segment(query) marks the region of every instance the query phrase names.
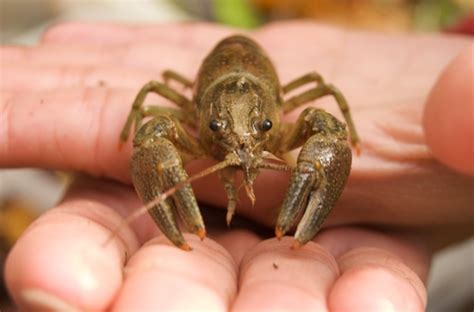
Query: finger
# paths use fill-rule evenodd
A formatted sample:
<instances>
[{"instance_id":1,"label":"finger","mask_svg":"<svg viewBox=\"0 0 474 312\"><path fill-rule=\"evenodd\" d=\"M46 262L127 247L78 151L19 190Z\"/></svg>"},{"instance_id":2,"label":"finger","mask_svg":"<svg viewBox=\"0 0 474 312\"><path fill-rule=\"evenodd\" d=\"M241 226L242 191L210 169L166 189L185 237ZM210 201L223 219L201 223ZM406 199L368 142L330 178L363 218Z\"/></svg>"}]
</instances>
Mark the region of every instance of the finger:
<instances>
[{"instance_id":1,"label":"finger","mask_svg":"<svg viewBox=\"0 0 474 312\"><path fill-rule=\"evenodd\" d=\"M194 46L201 46L205 42L213 42L228 35L232 30L226 27L210 23L194 22L174 24L170 23L155 25L138 26L122 25L114 23L91 23L69 22L50 27L44 34L41 40L43 44L78 44L91 44L110 45L121 44L140 41L154 41L161 42L165 44L176 44L183 45L187 47Z\"/></svg>"},{"instance_id":2,"label":"finger","mask_svg":"<svg viewBox=\"0 0 474 312\"><path fill-rule=\"evenodd\" d=\"M255 35L270 53L276 64L291 64L291 66L278 66L281 78L287 79L298 76L309 68L317 69L327 78L340 72L335 80L329 79L340 87L353 105L362 106L378 106L382 103L392 102L425 96L425 90L444 63L447 58L468 42L459 38L424 38L424 44L421 48L418 40L399 36L392 37L343 32L311 23L293 22L291 23L276 23L262 29ZM177 67L189 70L195 68L212 47L224 34L209 35L219 31L206 24L194 24L163 26L162 31L153 28L116 26L117 32L126 34L116 36L129 38L142 31L148 34L170 34L171 42L156 40L147 36L136 44L124 44L128 39L111 40L115 44L82 44L79 39L73 44L74 39L68 42L52 42L51 47L47 44L38 49L31 49L7 48L0 52L5 62L36 60L59 64L83 63L96 64L141 64L145 67L152 67L156 64L176 64ZM96 26L98 34L102 33L99 29L105 29L102 35L98 35L98 41L114 38L111 32L116 32L112 24L93 24L89 26L81 24L67 24L63 27L58 25L58 35L54 35L56 27L51 30L51 38L62 37L65 41L70 34L79 33L78 37L87 41L87 34L94 38ZM281 36L286 38L289 46L305 46L300 52L299 62L295 63L294 55L287 49L281 49ZM408 62L423 70L412 72L400 72L400 68L410 69L415 66L402 66ZM387 89L394 88L395 82L403 82L397 86L397 93L387 99ZM433 53L433 47L437 48L436 55L429 59L415 56L423 55L423 51ZM165 50L176 43L169 58L158 57ZM309 43L301 33L316 36L318 40ZM372 67L360 61L361 56L371 60ZM183 63L188 64L187 59L192 59L192 67L181 65ZM197 46L189 49L194 42L205 49L201 51ZM196 55L197 59L186 57L186 52ZM333 103L328 108L335 111ZM380 81L375 85L370 81ZM327 98L319 103L327 103ZM201 34L194 40L196 33ZM18 57L7 57L12 54ZM368 56L368 51L373 53Z\"/></svg>"},{"instance_id":3,"label":"finger","mask_svg":"<svg viewBox=\"0 0 474 312\"><path fill-rule=\"evenodd\" d=\"M232 256L236 263L240 263L246 254L256 245L263 240L252 230L241 228L235 225L235 217L233 225L237 229L231 229L227 228L226 230L220 231L217 233L213 230L214 226L213 226L208 223L210 231L208 236L224 247ZM225 225L225 217L220 220L220 225Z\"/></svg>"},{"instance_id":4,"label":"finger","mask_svg":"<svg viewBox=\"0 0 474 312\"><path fill-rule=\"evenodd\" d=\"M334 285L328 300L332 311L343 311L351 309L355 310L372 311L390 310L397 311L425 311L426 305L426 289L414 272L393 254L380 249L362 248L354 250L338 260L342 275Z\"/></svg>"},{"instance_id":5,"label":"finger","mask_svg":"<svg viewBox=\"0 0 474 312\"><path fill-rule=\"evenodd\" d=\"M379 106L383 103L420 97L425 95L425 85L431 84L433 77L444 63L446 57L459 50L467 42L463 40L440 38L433 40L425 40L422 47L414 40L398 36L391 37L352 33L348 33L311 23L291 22L272 24L253 34L269 53L276 65L283 81L299 76L310 68L320 71L328 80L338 85L351 102L351 106ZM69 24L53 27L49 36L52 42L28 53L24 49L14 48L19 53L12 53L25 57L9 59L7 51L2 51L2 57L11 61L20 61L45 62L49 64L128 64L145 68L153 68L159 64L171 64L174 68L187 74L194 74L197 70L197 66L214 45L232 31L200 23L192 23L150 27L134 27L105 24ZM304 46L297 61L289 50L281 48L281 39L283 35L289 42L288 46ZM412 73L400 72L400 64L407 62L407 58L423 70ZM437 47L439 51L432 59L410 57L406 55L422 55L422 49L432 53L433 47ZM401 75L403 83L397 87L397 92L387 99L387 90L394 87L394 80L398 82ZM338 112L330 99L322 99L321 103L331 111ZM318 39L309 44L301 34L310 34ZM361 55L371 60L372 67L360 62ZM173 54L166 53L171 45ZM370 79L381 82L374 85ZM366 53L373 51L369 58ZM111 38L111 43L107 43L107 38ZM106 43L93 43L102 40ZM413 66L402 66L409 69ZM344 53L348 49L352 53ZM117 37L111 34L117 32ZM78 34L77 41L74 34ZM89 42L88 35L92 38Z\"/></svg>"},{"instance_id":6,"label":"finger","mask_svg":"<svg viewBox=\"0 0 474 312\"><path fill-rule=\"evenodd\" d=\"M231 227L227 226L226 221L226 212L223 210L218 210L206 207L201 205L201 212L206 223L207 232L209 237L225 248L232 256L235 262L236 263L240 264L244 256L256 245L262 241L261 237L266 236L271 233L271 229L266 229L256 223L237 215L233 218Z\"/></svg>"},{"instance_id":7,"label":"finger","mask_svg":"<svg viewBox=\"0 0 474 312\"><path fill-rule=\"evenodd\" d=\"M324 311L328 310L326 299L332 285L339 274L337 265L331 254L319 245L312 243L307 244L302 248L294 251L290 247L293 242L292 238L286 237L279 241L275 239L265 241L254 248L243 260L240 267L239 286L239 293L233 305L233 311L274 311L278 310L299 311L311 310Z\"/></svg>"},{"instance_id":8,"label":"finger","mask_svg":"<svg viewBox=\"0 0 474 312\"><path fill-rule=\"evenodd\" d=\"M129 209L138 205L132 190L114 183L94 183L88 180L85 185L75 186L58 207L47 212L32 224L17 242L8 257L5 270L7 287L16 303L24 310L105 310L110 304L122 284L122 272L124 263L129 255L133 254L138 247L139 237L128 226L105 247L104 242L121 217L114 209L128 215ZM141 229L139 233L143 237L145 233Z\"/></svg>"},{"instance_id":9,"label":"finger","mask_svg":"<svg viewBox=\"0 0 474 312\"><path fill-rule=\"evenodd\" d=\"M129 89L134 91L138 90L146 83L152 80L161 79L158 75L159 71L131 68L125 68L120 66L110 65L85 66L65 65L58 66L48 65L21 64L15 63L13 64L3 64L1 69L3 74L0 84L0 90L3 92L11 92L22 93L51 90L52 91L71 88L88 87L117 88Z\"/></svg>"},{"instance_id":10,"label":"finger","mask_svg":"<svg viewBox=\"0 0 474 312\"><path fill-rule=\"evenodd\" d=\"M206 24L197 24L191 28L189 24L148 27L137 27L102 24L76 24L72 23L53 27L46 33L45 37L48 44L37 47L1 47L0 52L2 60L2 71L7 73L2 84L3 88L16 89L24 91L30 89L64 87L82 80L96 85L105 83L112 86L123 86L123 83L114 84L115 80L133 82L126 86L137 88L141 86L140 81L159 79L159 74L170 67L191 78L195 75L198 65L205 55L218 40L228 34L230 30ZM136 71L146 71L148 80L134 78ZM65 39L67 41L51 39L56 37ZM99 44L94 44L96 39L100 39ZM185 44L187 49L182 49ZM109 75L112 70L114 74Z\"/></svg>"},{"instance_id":11,"label":"finger","mask_svg":"<svg viewBox=\"0 0 474 312\"><path fill-rule=\"evenodd\" d=\"M424 96L425 85L429 85L445 61L446 57L457 51L467 43L462 40L441 38L437 40L425 40L425 45L422 47L414 41L410 41L403 37L369 36L356 33L341 33L316 24L296 23L274 24L259 30L256 36L264 45L277 65L282 78L299 76L310 67L322 72L325 76L340 87L353 106L366 107L387 103L386 89L394 86L392 78L399 82L398 76L412 76L416 84L407 83L397 89L397 94L391 97L389 103ZM105 46L80 46L54 44L29 51L17 48L7 48L2 53L3 60L11 62L25 61L44 62L50 64L85 64L90 66L100 64L118 64L146 68L154 68L160 64L176 64L178 70L183 69L185 74L194 73L205 55L221 37L217 36L212 42L210 35L207 40L200 40L203 50L178 47L168 48L174 44L164 44L150 40L127 45ZM416 58L416 65L422 69L414 73L399 72L400 63L406 62L406 55L421 55L424 48L433 54L433 44L444 47L436 50L436 54L429 60ZM300 62L295 64L293 55L288 54L288 50L280 49L282 30L292 46L305 46L300 52ZM182 39L189 33L178 24L164 31L182 40L177 43L184 45L189 41ZM360 55L366 55L368 51L375 51L370 60L378 67L368 66L360 62ZM326 74L334 71L335 65L344 69L344 75L339 75L335 81ZM318 39L314 44L308 45L301 33L317 35ZM377 79L383 76L383 82L376 85L367 83L367 79L358 79L362 76ZM331 111L338 112L330 99L322 99L321 103ZM334 49L343 51L350 50L350 54L334 55ZM349 44L341 49L343 38ZM203 25L203 36L208 29ZM385 58L373 60L382 54ZM10 53L17 56L9 59ZM199 29L200 24L193 24L195 26ZM190 27L191 38L194 35ZM385 57L388 52L392 57ZM177 63L176 59L185 60ZM89 33L91 29L84 26ZM334 32L339 33L335 37ZM372 95L368 99L367 94ZM288 62L290 56L292 61Z\"/></svg>"},{"instance_id":12,"label":"finger","mask_svg":"<svg viewBox=\"0 0 474 312\"><path fill-rule=\"evenodd\" d=\"M425 241L420 238L415 239L416 236L407 234L403 235L389 232L383 233L361 227L349 226L331 228L322 231L315 237L314 241L328 249L333 256L337 259L345 254L355 248L368 247L382 249L397 255L401 259L410 266L410 267L419 277L422 281L426 281L428 274L430 254Z\"/></svg>"},{"instance_id":13,"label":"finger","mask_svg":"<svg viewBox=\"0 0 474 312\"><path fill-rule=\"evenodd\" d=\"M152 69L158 74L168 66L188 76L193 76L199 63L218 40L231 32L227 29L207 24L193 24L156 26L138 27L101 24L66 24L51 28L45 35L43 41L47 43L36 47L14 47L8 46L0 48L1 64L21 64L25 66L54 66L67 67L72 64L76 67L111 66L138 68L148 70Z\"/></svg>"},{"instance_id":14,"label":"finger","mask_svg":"<svg viewBox=\"0 0 474 312\"><path fill-rule=\"evenodd\" d=\"M93 175L104 175L129 182L129 174L127 166L130 150L119 151L117 147L120 129L127 114L134 96L133 92L117 90L109 90L101 88L87 89L79 89L59 91L52 93L37 93L15 94L10 98L3 99L0 105L0 154L0 167L11 166L32 166L81 171L87 172Z\"/></svg>"},{"instance_id":15,"label":"finger","mask_svg":"<svg viewBox=\"0 0 474 312\"><path fill-rule=\"evenodd\" d=\"M159 74L164 65L188 75L197 70L196 64L199 64L215 42L203 44L203 48L185 49L169 44L163 44L160 42L138 42L133 44L119 44L111 46L73 44L66 45L62 44L53 44L34 47L20 47L6 46L0 47L1 64L22 64L26 66L59 66L63 67L73 65L77 67L104 66L116 66L154 70Z\"/></svg>"},{"instance_id":16,"label":"finger","mask_svg":"<svg viewBox=\"0 0 474 312\"><path fill-rule=\"evenodd\" d=\"M377 311L389 309L396 311L424 311L426 304L426 288L422 282L426 280L429 264L429 255L421 243L414 242L395 235L391 236L358 228L335 228L322 233L317 237L316 241L329 249L336 258L341 272L341 276L332 287L328 300L331 310L340 311L349 310Z\"/></svg>"},{"instance_id":17,"label":"finger","mask_svg":"<svg viewBox=\"0 0 474 312\"><path fill-rule=\"evenodd\" d=\"M218 244L208 239L202 242L192 235L187 235L186 239L194 250L188 252L178 249L163 238L154 239L141 248L129 261L125 269L125 277L124 284L117 297L113 310L118 311L227 311L230 304L235 296L237 289L237 266L230 255Z\"/></svg>"},{"instance_id":18,"label":"finger","mask_svg":"<svg viewBox=\"0 0 474 312\"><path fill-rule=\"evenodd\" d=\"M193 27L188 26L135 27L104 25L87 25L67 24L51 28L53 33L57 30L71 40L66 44L60 40L56 45L47 40L51 44L33 48L19 47L2 47L0 53L2 60L2 71L7 73L1 83L2 89L24 91L32 89L63 88L71 85L78 86L88 86L105 85L115 87L127 86L135 89L151 79L159 79L159 74L165 69L172 68L191 78L193 77L199 63L215 42L230 31L206 24L197 24ZM98 45L91 45L85 40L78 40L73 36L78 32L92 38L100 38L105 40ZM106 38L115 38L113 34L123 39L124 32L129 34L129 38L135 44L130 44L128 40L107 44ZM171 40L161 40L160 35ZM144 79L142 72L147 72ZM96 26L98 31L92 31ZM213 33L216 39L212 41ZM186 44L186 50L181 46Z\"/></svg>"},{"instance_id":19,"label":"finger","mask_svg":"<svg viewBox=\"0 0 474 312\"><path fill-rule=\"evenodd\" d=\"M358 129L363 137L361 156L353 156L351 174L343 194L332 211L328 221L336 220L339 225L357 222L414 226L440 226L465 224L474 217L472 206L472 191L474 180L447 168L433 158L426 144L423 133L421 104L408 100L389 107L366 110L359 117ZM456 207L456 214L444 207Z\"/></svg>"},{"instance_id":20,"label":"finger","mask_svg":"<svg viewBox=\"0 0 474 312\"><path fill-rule=\"evenodd\" d=\"M440 76L433 88L426 104L424 114L424 124L426 140L434 155L438 160L449 167L466 174L474 175L474 96L473 92L474 86L474 45L471 45L456 57L446 68Z\"/></svg>"}]
</instances>

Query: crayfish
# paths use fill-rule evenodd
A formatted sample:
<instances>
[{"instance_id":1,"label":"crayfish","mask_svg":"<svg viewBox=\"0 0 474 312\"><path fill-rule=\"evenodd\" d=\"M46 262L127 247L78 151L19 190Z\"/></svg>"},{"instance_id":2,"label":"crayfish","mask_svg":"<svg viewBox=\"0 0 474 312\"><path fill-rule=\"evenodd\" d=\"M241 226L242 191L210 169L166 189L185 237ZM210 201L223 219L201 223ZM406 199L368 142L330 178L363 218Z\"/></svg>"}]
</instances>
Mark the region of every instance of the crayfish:
<instances>
[{"instance_id":1,"label":"crayfish","mask_svg":"<svg viewBox=\"0 0 474 312\"><path fill-rule=\"evenodd\" d=\"M301 216L294 235L294 247L305 244L315 236L342 192L351 169L352 153L347 141L348 135L346 125L324 110L313 107L307 107L293 124L280 121L283 115L306 103L327 95L333 96L342 112L350 132L352 145L357 147L359 140L346 100L338 89L325 81L318 73L312 72L281 86L274 67L269 58L258 44L246 36L234 35L221 40L205 59L194 82L173 71L163 72L164 83L152 81L143 86L134 100L132 108L120 136L120 142L126 142L133 127L136 134L133 143L134 148L131 164L132 181L141 199L147 203L145 207L165 236L175 245L185 250L190 250L176 221L178 215L188 230L203 239L206 234L205 226L190 182L217 171L228 198L227 223L231 222L237 203L237 190L234 183L236 172L241 171L243 175L243 185L249 198L254 202L253 184L261 169L291 170L290 183L276 222L275 235L279 238L289 231ZM213 157L218 163L191 177L184 171L184 165L193 159ZM146 97L151 91L177 104L176 108L143 105ZM169 86L171 80L193 90L193 99L188 98ZM296 164L291 166L283 160L288 151L301 147ZM309 83L315 83L314 87L288 99L283 98L287 93ZM143 118L153 117L143 125Z\"/></svg>"}]
</instances>

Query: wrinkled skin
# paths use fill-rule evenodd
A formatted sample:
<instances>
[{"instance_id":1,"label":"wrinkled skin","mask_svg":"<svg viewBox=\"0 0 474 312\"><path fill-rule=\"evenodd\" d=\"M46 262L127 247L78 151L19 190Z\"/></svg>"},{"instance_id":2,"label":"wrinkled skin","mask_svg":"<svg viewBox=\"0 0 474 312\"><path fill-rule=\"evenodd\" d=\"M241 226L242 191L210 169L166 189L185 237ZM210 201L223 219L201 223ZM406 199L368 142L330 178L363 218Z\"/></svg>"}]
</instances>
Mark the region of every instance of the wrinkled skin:
<instances>
[{"instance_id":1,"label":"wrinkled skin","mask_svg":"<svg viewBox=\"0 0 474 312\"><path fill-rule=\"evenodd\" d=\"M269 51L282 79L286 81L310 68L317 68L327 79L340 87L350 102L363 141L361 157L355 157L347 188L327 221L327 227L310 243L296 252L290 249L291 239L268 240L267 226L272 226L271 216L281 202L288 179L286 174L263 173L255 183L255 191L262 208L255 211L243 197L240 212L255 224L235 220L232 229L226 228L218 211L223 211L227 202L224 194L213 191L219 180L214 176L193 185L198 199L216 208L204 209L209 236L203 243L191 236L186 236L195 252L184 252L169 245L162 236L149 241L158 232L147 214L128 227L105 249L101 244L116 225L140 205L132 188L103 178L130 184L128 163L132 146L117 154L116 140L137 89L167 67L192 76L197 65L217 40L229 34L231 30L197 24L129 28L117 25L60 25L48 31L39 46L31 48L1 47L0 162L1 167L32 166L82 171L101 178L84 178L73 185L61 204L43 215L27 230L11 252L5 270L8 287L16 302L25 309L76 307L80 310L134 310L155 309L225 310L298 309L379 311L390 306L399 311L422 311L426 303L426 281L431 251L472 234L472 192L474 168L472 162L473 125L472 108L472 42L464 38L433 35L421 38L401 35L382 35L343 31L310 23L273 24L254 33L257 40ZM322 100L321 106L338 116L334 102ZM192 165L191 172L201 169L208 163ZM266 197L259 181L273 192ZM296 120L297 111L287 119Z\"/></svg>"}]
</instances>

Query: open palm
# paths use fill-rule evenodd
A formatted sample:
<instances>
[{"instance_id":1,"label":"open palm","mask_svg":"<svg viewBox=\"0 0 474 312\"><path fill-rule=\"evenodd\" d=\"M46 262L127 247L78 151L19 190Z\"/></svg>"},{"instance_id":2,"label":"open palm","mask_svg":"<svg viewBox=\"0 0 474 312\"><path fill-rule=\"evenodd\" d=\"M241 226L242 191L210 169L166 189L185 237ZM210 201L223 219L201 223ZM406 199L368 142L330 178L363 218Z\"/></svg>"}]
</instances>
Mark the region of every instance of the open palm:
<instances>
[{"instance_id":1,"label":"open palm","mask_svg":"<svg viewBox=\"0 0 474 312\"><path fill-rule=\"evenodd\" d=\"M146 215L126 227L107 246L102 244L120 221L141 205L129 183L130 145L118 152L117 140L135 94L143 84L158 77L163 70L171 68L189 77L195 76L200 63L216 42L235 31L207 24L189 24L133 27L103 24L92 25L70 24L56 26L47 32L39 46L33 48L1 47L0 167L35 166L84 172L97 178L78 177L60 205L46 213L31 225L14 247L8 259L6 273L9 290L18 304L26 308L148 310L332 310L377 311L391 307L405 311L423 310L426 303L426 280L432 247L464 237L473 217L471 192L474 179L449 169L434 159L431 151L453 150L454 157L441 153L440 159L455 168L465 168L471 154L454 151L443 137L427 146L422 120L428 130L436 120L436 114L423 111L430 90L444 67L470 43L467 39L438 36L392 36L344 31L309 23L294 22L270 25L250 34L269 52L283 83L314 69L341 89L348 100L362 141L362 155L354 158L348 186L326 223L328 227L301 250L291 250L292 238L271 239L273 223L288 183L288 174L264 171L254 184L257 201L255 208L243 196L237 209L239 216L229 230L225 226L226 195L215 176L207 177L192 185L201 203L209 236L201 243L196 236L185 234L194 251L185 252L169 244ZM472 122L462 112L469 109L469 78L464 96L461 80L458 121L463 132ZM337 105L329 98L318 101L317 105L340 117ZM206 161L192 163L188 168L192 173L210 164ZM440 89L434 102L453 98ZM147 102L171 105L161 98L150 96ZM454 61L460 63L472 56L471 50ZM457 65L461 75L473 71ZM294 120L301 110L286 117ZM446 118L453 116L447 108Z\"/></svg>"}]
</instances>

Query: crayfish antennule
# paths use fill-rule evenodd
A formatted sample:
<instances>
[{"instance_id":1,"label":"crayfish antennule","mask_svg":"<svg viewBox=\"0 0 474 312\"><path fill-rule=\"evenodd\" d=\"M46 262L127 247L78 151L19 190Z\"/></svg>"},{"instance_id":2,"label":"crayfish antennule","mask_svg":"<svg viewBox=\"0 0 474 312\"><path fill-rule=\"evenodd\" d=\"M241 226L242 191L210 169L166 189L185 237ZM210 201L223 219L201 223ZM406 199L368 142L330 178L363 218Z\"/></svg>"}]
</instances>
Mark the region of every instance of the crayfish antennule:
<instances>
[{"instance_id":1,"label":"crayfish antennule","mask_svg":"<svg viewBox=\"0 0 474 312\"><path fill-rule=\"evenodd\" d=\"M200 239L202 242L206 236L206 232L205 228L201 228L197 230L196 234Z\"/></svg>"}]
</instances>

